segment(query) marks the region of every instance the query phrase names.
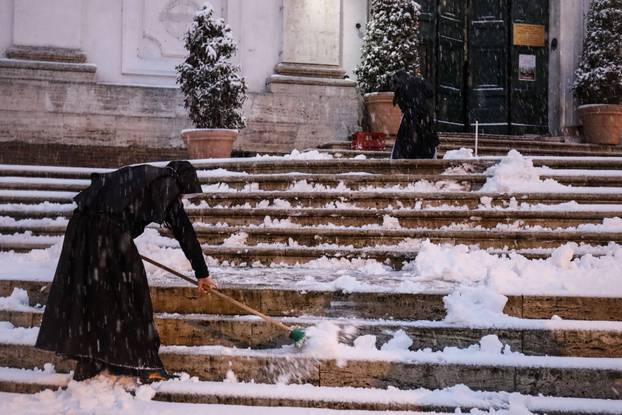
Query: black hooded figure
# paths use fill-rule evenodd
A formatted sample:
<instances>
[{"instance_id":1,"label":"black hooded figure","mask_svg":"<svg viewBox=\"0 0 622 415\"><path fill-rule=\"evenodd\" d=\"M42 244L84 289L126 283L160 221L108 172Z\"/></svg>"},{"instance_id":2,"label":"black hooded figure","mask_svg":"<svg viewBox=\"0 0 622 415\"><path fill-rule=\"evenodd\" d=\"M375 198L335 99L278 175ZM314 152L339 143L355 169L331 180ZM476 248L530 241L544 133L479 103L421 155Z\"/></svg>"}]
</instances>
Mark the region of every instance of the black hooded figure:
<instances>
[{"instance_id":1,"label":"black hooded figure","mask_svg":"<svg viewBox=\"0 0 622 415\"><path fill-rule=\"evenodd\" d=\"M73 378L80 380L93 376L105 368L115 373L140 375L146 381L161 380L168 377L158 354L160 340L154 324L152 306L146 274L141 258L133 239L142 234L147 224L154 222L167 226L178 241L202 286L215 286L209 275L196 234L181 202L181 195L202 192L194 167L188 161L175 161L162 168L149 165L128 166L106 174L92 174L90 186L74 198L77 206L68 224L60 257L50 291L36 346L79 361Z\"/></svg>"},{"instance_id":2,"label":"black hooded figure","mask_svg":"<svg viewBox=\"0 0 622 415\"><path fill-rule=\"evenodd\" d=\"M412 76L403 69L395 73L392 78L392 84L394 92L394 105L398 105L403 114L401 122L390 159L431 159L435 157L436 149L440 142L435 129L433 107L431 103L433 92L431 85L422 78Z\"/></svg>"}]
</instances>

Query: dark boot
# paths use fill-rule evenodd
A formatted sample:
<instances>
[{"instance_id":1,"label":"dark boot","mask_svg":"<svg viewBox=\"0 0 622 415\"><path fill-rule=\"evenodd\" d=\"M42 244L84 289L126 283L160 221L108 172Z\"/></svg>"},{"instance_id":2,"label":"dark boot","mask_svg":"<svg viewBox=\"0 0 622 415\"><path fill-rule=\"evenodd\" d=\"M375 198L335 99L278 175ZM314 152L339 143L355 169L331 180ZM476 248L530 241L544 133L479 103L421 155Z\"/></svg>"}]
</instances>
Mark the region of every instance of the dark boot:
<instances>
[{"instance_id":1,"label":"dark boot","mask_svg":"<svg viewBox=\"0 0 622 415\"><path fill-rule=\"evenodd\" d=\"M90 359L79 359L73 374L73 379L76 381L83 381L90 378L94 377L102 371L103 367L101 364L94 360Z\"/></svg>"},{"instance_id":2,"label":"dark boot","mask_svg":"<svg viewBox=\"0 0 622 415\"><path fill-rule=\"evenodd\" d=\"M178 379L179 376L172 374L168 373L165 369L160 369L158 370L148 370L142 371L139 377L140 383L144 384L148 384L156 382L165 381L173 379Z\"/></svg>"}]
</instances>

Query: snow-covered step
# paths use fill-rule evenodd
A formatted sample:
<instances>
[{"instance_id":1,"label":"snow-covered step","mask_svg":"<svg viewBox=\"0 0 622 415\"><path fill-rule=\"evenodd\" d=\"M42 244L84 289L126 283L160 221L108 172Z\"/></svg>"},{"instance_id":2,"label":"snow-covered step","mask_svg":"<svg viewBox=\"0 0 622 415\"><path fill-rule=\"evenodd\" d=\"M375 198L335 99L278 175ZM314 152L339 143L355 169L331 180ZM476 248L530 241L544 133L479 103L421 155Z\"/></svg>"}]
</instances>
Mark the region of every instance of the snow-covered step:
<instances>
[{"instance_id":1,"label":"snow-covered step","mask_svg":"<svg viewBox=\"0 0 622 415\"><path fill-rule=\"evenodd\" d=\"M279 208L291 207L389 209L421 209L459 207L466 209L474 209L479 206L501 208L515 208L523 203L532 204L558 204L570 202L596 204L622 204L622 188L573 188L573 192L545 193L540 192L503 194L471 192L437 192L373 191L368 192L320 191L301 192L293 191L272 192L266 191L245 192L229 191L209 191L193 198L191 202L207 207L258 207L262 208L275 207ZM76 193L69 192L0 190L0 204L24 205L25 209L41 203L71 204Z\"/></svg>"},{"instance_id":2,"label":"snow-covered step","mask_svg":"<svg viewBox=\"0 0 622 415\"><path fill-rule=\"evenodd\" d=\"M335 189L368 190L376 188L385 189L421 190L427 187L448 190L462 188L466 190L480 188L488 178L482 174L398 174L372 174L368 173L330 174L248 174L217 170L199 170L200 182L209 187L220 185L235 189L278 190L313 188L320 189ZM541 172L541 178L554 180L564 185L594 187L622 187L622 172L615 170L576 170L546 169ZM78 179L60 179L40 177L0 176L0 189L9 190L70 191L79 191L88 186L90 180Z\"/></svg>"},{"instance_id":3,"label":"snow-covered step","mask_svg":"<svg viewBox=\"0 0 622 415\"><path fill-rule=\"evenodd\" d=\"M482 411L497 410L528 410L534 413L563 414L611 414L622 413L622 402L617 400L582 399L510 394L506 392L487 392L475 391L463 386L436 390L418 389L413 390L339 387L325 387L309 385L297 385L242 383L229 380L225 382L207 382L185 377L180 381L163 382L147 387L156 392L152 400L170 402L183 402L195 404L182 409L196 413L204 408L201 404L245 405L244 412L279 415L283 409L288 414L299 414L292 408L321 408L322 414L327 414L326 409L378 411L418 411L431 411L438 415L444 410L453 413L459 408L462 412L477 409ZM0 368L0 390L10 392L33 393L46 389L66 388L71 380L69 375L50 371L6 368ZM116 377L101 376L91 382L96 382L101 394L111 390L118 381ZM78 395L83 390L74 382L72 387ZM1 394L7 401L17 395ZM312 409L305 409L304 414L315 415ZM214 407L209 413L222 412ZM329 415L339 415L337 411ZM235 409L230 407L228 413ZM39 403L33 399L33 404ZM365 412L370 415L375 412Z\"/></svg>"},{"instance_id":4,"label":"snow-covered step","mask_svg":"<svg viewBox=\"0 0 622 415\"><path fill-rule=\"evenodd\" d=\"M485 336L494 335L514 351L529 355L573 356L580 357L622 357L622 322L600 322L582 321L509 319L503 322L467 326L437 321L346 319L307 316L278 319L291 326L306 327L328 322L345 328L350 335L340 340L345 344L351 344L355 337L366 335L376 336L378 345L385 344L397 330L403 330L413 341L410 350L424 349L441 350L447 347L465 348L480 341ZM286 333L253 316L230 316L220 315L163 313L154 317L162 344L189 346L217 345L242 348L275 348L291 343ZM0 321L7 321L16 327L36 327L41 324L42 310L22 311L0 310Z\"/></svg>"},{"instance_id":5,"label":"snow-covered step","mask_svg":"<svg viewBox=\"0 0 622 415\"><path fill-rule=\"evenodd\" d=\"M242 190L252 188L257 190L272 191L277 190L281 191L307 187L334 189L345 188L353 190L370 190L376 188L414 191L418 188L435 187L440 191L461 188L465 190L477 190L486 182L487 176L480 174L412 175L377 175L363 174L319 175L301 174L299 175L256 175L234 176L213 176L201 178L201 183L207 185L225 184L231 188ZM622 174L616 175L599 176L583 174L568 175L564 174L558 175L551 168L551 173L541 175L542 180L552 179L564 185L591 187L617 187L622 186ZM43 190L68 190L59 186L54 189L50 189L39 186ZM16 181L13 188L22 188L22 184ZM27 184L35 189L35 184ZM5 188L4 184L0 183L0 187Z\"/></svg>"},{"instance_id":6,"label":"snow-covered step","mask_svg":"<svg viewBox=\"0 0 622 415\"><path fill-rule=\"evenodd\" d=\"M622 232L607 232L604 227L602 232L576 231L548 231L544 230L532 231L528 230L508 231L500 229L490 230L442 230L420 229L330 229L314 227L299 228L283 227L258 228L244 227L200 226L196 230L200 242L213 246L218 245L238 247L266 246L272 244L282 244L292 247L312 247L335 246L361 248L378 248L394 246L402 250L410 249L415 250L419 249L422 241L429 241L436 244L459 244L471 246L478 246L483 249L512 249L555 248L570 242L582 243L593 246L604 245L611 243L622 243Z\"/></svg>"},{"instance_id":7,"label":"snow-covered step","mask_svg":"<svg viewBox=\"0 0 622 415\"><path fill-rule=\"evenodd\" d=\"M273 243L258 245L246 245L237 243L237 238L244 238L244 235L235 235L236 242L228 245L202 245L203 254L215 262L224 266L263 268L268 266L285 267L295 266L312 263L321 259L354 261L365 260L372 260L398 271L407 263L414 261L417 257L419 247L426 243L426 240L410 241L403 245L390 245L358 248L347 246L328 244L309 247L292 242L282 243ZM27 253L31 251L49 248L61 241L62 236L27 236L19 235L0 235L0 252L10 252ZM491 255L519 255L528 259L546 259L550 257L555 248L534 248L512 249L505 246L500 249L496 248L487 250ZM582 253L573 255L573 259L584 255L601 256L605 245L581 245ZM166 237L158 246L163 247L176 247L176 241Z\"/></svg>"},{"instance_id":8,"label":"snow-covered step","mask_svg":"<svg viewBox=\"0 0 622 415\"><path fill-rule=\"evenodd\" d=\"M514 353L487 350L482 346L481 351L461 349L453 349L442 352L394 350L385 352L359 346L355 348L346 346L325 350L300 350L294 346L278 349L259 350L227 348L219 346L188 347L184 346L162 346L160 356L167 370L186 373L206 381L221 381L233 372L239 381L271 384L287 379L292 383L303 383L331 387L361 387L414 389L418 388L439 389L463 384L475 390L517 392L533 395L539 394L566 397L601 399L618 399L622 389L622 359L538 356L525 356ZM7 367L37 368L51 362L61 373L74 367L74 362L58 358L52 353L39 350L32 347L36 331L28 338L24 337L20 343L0 342L0 365Z\"/></svg>"},{"instance_id":9,"label":"snow-covered step","mask_svg":"<svg viewBox=\"0 0 622 415\"><path fill-rule=\"evenodd\" d=\"M528 210L512 209L495 210L487 209L466 210L462 209L445 209L413 210L409 209L393 210L340 209L330 208L210 208L206 209L189 206L186 210L196 226L205 225L253 226L272 227L284 224L295 226L353 227L390 228L398 225L402 228L438 228L450 226L456 227L467 226L486 228L509 227L573 228L582 225L587 228L589 224L598 225L622 216L622 205L569 205L563 210L561 206L554 210L532 207ZM9 234L28 231L35 233L62 233L74 206L66 205L67 209L45 211L25 209L7 209L0 205L0 233Z\"/></svg>"},{"instance_id":10,"label":"snow-covered step","mask_svg":"<svg viewBox=\"0 0 622 415\"><path fill-rule=\"evenodd\" d=\"M451 208L475 209L479 206L514 209L524 203L534 205L546 204L550 205L574 202L578 204L611 204L622 205L622 192L604 192L601 187L598 192L554 193L527 193L503 194L468 192L436 192L432 193L416 192L224 192L206 192L192 199L193 203L208 207L224 207L295 208L312 207L378 209L428 209L437 208L444 209Z\"/></svg>"},{"instance_id":11,"label":"snow-covered step","mask_svg":"<svg viewBox=\"0 0 622 415\"><path fill-rule=\"evenodd\" d=\"M447 317L443 299L451 290L441 291L433 286L427 292L397 292L384 277L371 275L359 278L365 285L357 288L351 278L332 283L333 289L319 289L299 283L305 279L305 275L312 275L311 271L299 270L295 273L289 270L289 276L279 275L288 271L276 268L248 274L231 268L229 276L220 268L213 274L221 283L221 291L268 315L293 317L307 315L313 315L318 317L409 320L441 320ZM503 309L505 315L527 319L550 319L556 316L565 320L622 321L622 298L598 296L582 296L556 295L543 293L535 295L507 295L508 299ZM157 284L158 278L150 275L151 285L150 290L154 311L161 313L239 315L241 310L216 298L207 299L198 293L194 287L180 286L178 280L166 280L168 285ZM16 287L27 291L30 305L46 304L50 281L13 279L1 279L0 284L0 296L9 297ZM335 276L329 274L330 280L334 282ZM377 285L372 284L376 278Z\"/></svg>"},{"instance_id":12,"label":"snow-covered step","mask_svg":"<svg viewBox=\"0 0 622 415\"><path fill-rule=\"evenodd\" d=\"M478 138L479 144L485 146L504 146L508 150L512 148L519 149L523 147L533 147L538 146L542 148L557 149L574 149L586 151L613 153L617 152L622 153L622 149L612 146L572 142L564 141L563 138L559 139L555 139L551 137L540 137L536 139L517 136L493 136L486 134L480 134ZM470 148L474 147L475 141L474 134L467 135L463 135L440 132L440 137L441 145L461 146ZM351 144L351 140L340 140L328 142L319 146L318 148L328 149L332 148L335 149L350 148ZM389 138L386 141L388 149L393 146L394 140Z\"/></svg>"},{"instance_id":13,"label":"snow-covered step","mask_svg":"<svg viewBox=\"0 0 622 415\"><path fill-rule=\"evenodd\" d=\"M401 250L418 250L422 242L427 241L438 244L460 244L470 246L477 246L483 249L513 249L556 248L569 242L573 242L594 246L605 246L611 243L622 243L622 226L615 227L621 232L610 231L604 226L593 231L585 230L535 230L475 229L471 230L437 229L364 229L358 228L334 229L319 227L249 227L200 225L195 228L200 243L212 246L237 247L273 246L305 247L384 248L396 247ZM0 232L7 231L11 233L0 233L0 243L9 244L17 249L19 244L40 243L44 247L59 242L64 230L62 226L58 226L19 233L13 233L11 227L0 227ZM161 234L173 238L168 230L161 229Z\"/></svg>"},{"instance_id":14,"label":"snow-covered step","mask_svg":"<svg viewBox=\"0 0 622 415\"><path fill-rule=\"evenodd\" d=\"M259 159L196 160L192 163L200 170L210 170L221 169L237 172L245 172L249 174L276 174L305 173L332 174L358 172L364 172L374 174L441 174L449 168L456 167L463 169L467 168L469 172L474 173L482 172L487 168L499 161L500 157L493 157L481 159L443 160L368 160L352 159L302 160L264 157ZM533 166L540 167L544 166L560 169L599 170L622 170L622 157L533 157ZM0 165L0 176L40 177L76 179L88 180L92 172L105 172L109 169L80 168L41 166Z\"/></svg>"},{"instance_id":15,"label":"snow-covered step","mask_svg":"<svg viewBox=\"0 0 622 415\"><path fill-rule=\"evenodd\" d=\"M522 155L538 157L544 156L563 157L580 157L585 156L608 157L618 157L622 156L622 151L608 150L603 151L594 149L574 148L548 148L541 146L513 146L495 145L481 142L478 146L478 154L481 156L504 156L509 150L514 149L520 151ZM386 159L390 157L391 152L391 148L385 148L385 150L373 151L351 150L349 144L340 148L324 149L319 151L337 157L351 158L362 155L368 158ZM441 144L437 149L437 157L442 157L446 152L454 150L459 150L465 147L474 148L474 144L470 145L460 144Z\"/></svg>"}]
</instances>

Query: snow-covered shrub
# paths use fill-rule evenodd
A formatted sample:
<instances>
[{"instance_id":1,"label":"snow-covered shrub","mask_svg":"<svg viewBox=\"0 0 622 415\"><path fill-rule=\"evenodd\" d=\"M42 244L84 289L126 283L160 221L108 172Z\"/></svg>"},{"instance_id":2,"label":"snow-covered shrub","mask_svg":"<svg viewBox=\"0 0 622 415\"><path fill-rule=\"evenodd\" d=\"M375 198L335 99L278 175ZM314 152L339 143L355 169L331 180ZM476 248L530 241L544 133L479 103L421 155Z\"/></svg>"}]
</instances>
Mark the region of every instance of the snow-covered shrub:
<instances>
[{"instance_id":1,"label":"snow-covered shrub","mask_svg":"<svg viewBox=\"0 0 622 415\"><path fill-rule=\"evenodd\" d=\"M391 76L396 70L404 69L410 73L419 75L421 66L419 52L419 27L420 5L411 0L372 0L371 7L371 14L363 42L361 63L355 70L359 87L363 93L387 91L391 90Z\"/></svg>"},{"instance_id":2,"label":"snow-covered shrub","mask_svg":"<svg viewBox=\"0 0 622 415\"><path fill-rule=\"evenodd\" d=\"M188 55L184 62L176 67L178 74L177 82L185 96L184 106L189 110L189 116L197 128L219 128L234 129L243 128L246 123L241 111L244 102L246 98L246 85L245 80L240 74L240 68L229 61L238 49L232 35L230 27L220 18L216 18L211 5L207 4L195 15L192 26L185 36L185 47L188 51Z\"/></svg>"},{"instance_id":3,"label":"snow-covered shrub","mask_svg":"<svg viewBox=\"0 0 622 415\"><path fill-rule=\"evenodd\" d=\"M574 85L574 93L583 104L622 104L622 0L592 0L587 20L587 24L583 55L579 67L576 72L577 79Z\"/></svg>"}]
</instances>

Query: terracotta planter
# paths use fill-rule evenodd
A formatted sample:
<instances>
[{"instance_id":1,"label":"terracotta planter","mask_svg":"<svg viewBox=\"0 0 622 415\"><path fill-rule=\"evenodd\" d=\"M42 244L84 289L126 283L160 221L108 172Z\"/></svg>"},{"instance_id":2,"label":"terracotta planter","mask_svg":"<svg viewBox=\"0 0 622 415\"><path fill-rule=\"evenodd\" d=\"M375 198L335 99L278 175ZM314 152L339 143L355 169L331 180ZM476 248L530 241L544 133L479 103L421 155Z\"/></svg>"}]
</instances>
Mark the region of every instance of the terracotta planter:
<instances>
[{"instance_id":1,"label":"terracotta planter","mask_svg":"<svg viewBox=\"0 0 622 415\"><path fill-rule=\"evenodd\" d=\"M364 95L364 100L369 117L369 123L371 132L381 132L393 137L397 135L402 115L401 111L397 106L393 107L393 92L377 92L375 93L369 93Z\"/></svg>"},{"instance_id":2,"label":"terracotta planter","mask_svg":"<svg viewBox=\"0 0 622 415\"><path fill-rule=\"evenodd\" d=\"M588 143L612 145L619 145L622 137L622 105L592 104L594 105L583 105L578 108L578 114L583 126L584 134Z\"/></svg>"},{"instance_id":3,"label":"terracotta planter","mask_svg":"<svg viewBox=\"0 0 622 415\"><path fill-rule=\"evenodd\" d=\"M215 158L227 158L231 156L233 144L238 134L238 130L232 129L187 129L180 132L188 150L189 156L192 159Z\"/></svg>"}]
</instances>

